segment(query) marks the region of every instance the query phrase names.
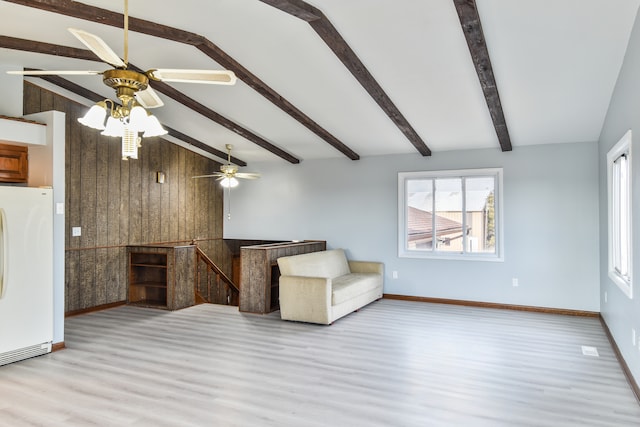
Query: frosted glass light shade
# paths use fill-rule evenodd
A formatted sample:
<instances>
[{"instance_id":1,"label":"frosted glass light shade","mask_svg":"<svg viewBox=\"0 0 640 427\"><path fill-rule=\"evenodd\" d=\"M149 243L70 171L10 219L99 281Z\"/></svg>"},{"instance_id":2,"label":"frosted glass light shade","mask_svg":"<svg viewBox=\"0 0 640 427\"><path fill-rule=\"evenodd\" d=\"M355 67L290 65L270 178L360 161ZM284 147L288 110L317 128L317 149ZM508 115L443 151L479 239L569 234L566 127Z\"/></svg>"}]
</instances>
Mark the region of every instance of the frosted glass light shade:
<instances>
[{"instance_id":1,"label":"frosted glass light shade","mask_svg":"<svg viewBox=\"0 0 640 427\"><path fill-rule=\"evenodd\" d=\"M220 185L225 188L233 188L238 186L239 182L236 178L233 177L229 178L225 177L220 181Z\"/></svg>"},{"instance_id":2,"label":"frosted glass light shade","mask_svg":"<svg viewBox=\"0 0 640 427\"><path fill-rule=\"evenodd\" d=\"M162 126L157 118L152 115L148 115L146 121L146 126L144 132L144 137L150 137L166 135L168 132Z\"/></svg>"},{"instance_id":3,"label":"frosted glass light shade","mask_svg":"<svg viewBox=\"0 0 640 427\"><path fill-rule=\"evenodd\" d=\"M105 120L107 112L106 105L104 102L100 102L99 104L93 105L83 117L77 119L79 123L92 128L95 129L101 130L105 129Z\"/></svg>"},{"instance_id":4,"label":"frosted glass light shade","mask_svg":"<svg viewBox=\"0 0 640 427\"><path fill-rule=\"evenodd\" d=\"M122 137L124 134L124 125L121 120L110 116L107 120L106 124L106 128L101 132L102 135L116 137Z\"/></svg>"},{"instance_id":5,"label":"frosted glass light shade","mask_svg":"<svg viewBox=\"0 0 640 427\"><path fill-rule=\"evenodd\" d=\"M131 109L129 116L129 127L139 132L142 132L146 129L148 121L148 117L147 113L143 107L139 106L136 106Z\"/></svg>"}]
</instances>

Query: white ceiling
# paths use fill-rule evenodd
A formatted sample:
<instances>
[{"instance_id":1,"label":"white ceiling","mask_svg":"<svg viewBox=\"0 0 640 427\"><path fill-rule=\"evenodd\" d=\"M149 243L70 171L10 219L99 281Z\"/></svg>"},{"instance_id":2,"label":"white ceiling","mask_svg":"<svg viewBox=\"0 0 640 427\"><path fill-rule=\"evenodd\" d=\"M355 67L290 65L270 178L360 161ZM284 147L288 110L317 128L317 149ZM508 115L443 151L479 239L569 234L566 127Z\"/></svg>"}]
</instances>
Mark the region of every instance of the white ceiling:
<instances>
[{"instance_id":1,"label":"white ceiling","mask_svg":"<svg viewBox=\"0 0 640 427\"><path fill-rule=\"evenodd\" d=\"M476 0L514 150L521 145L594 141L598 138L624 55L640 0ZM326 15L436 157L439 151L487 147L500 148L452 0L307 0ZM195 33L209 39L321 126L362 157L418 152L307 23L258 0L233 0L162 2L147 0L129 0L129 15ZM342 157L342 154L241 81L233 87L173 83L175 88L300 159ZM77 27L102 37L118 54L123 55L123 30L0 1L0 35L84 48L65 28ZM161 95L166 105L154 112L163 123L223 151L226 143L233 143L236 156L246 161L285 161L238 135ZM135 33L130 33L130 61L140 68L222 68L194 47ZM99 63L0 49L0 63L32 68L105 70L110 67ZM115 95L96 75L67 79L112 99ZM85 0L81 2L122 13L123 1Z\"/></svg>"}]
</instances>

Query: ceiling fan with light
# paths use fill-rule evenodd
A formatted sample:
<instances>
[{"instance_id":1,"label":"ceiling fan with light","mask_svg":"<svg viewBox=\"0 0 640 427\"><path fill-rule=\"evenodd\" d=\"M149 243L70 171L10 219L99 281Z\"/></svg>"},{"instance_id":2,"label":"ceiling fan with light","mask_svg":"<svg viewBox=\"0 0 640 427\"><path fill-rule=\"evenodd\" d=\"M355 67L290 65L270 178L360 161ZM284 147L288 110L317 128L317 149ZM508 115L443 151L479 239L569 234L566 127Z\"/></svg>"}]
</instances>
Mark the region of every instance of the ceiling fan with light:
<instances>
[{"instance_id":1,"label":"ceiling fan with light","mask_svg":"<svg viewBox=\"0 0 640 427\"><path fill-rule=\"evenodd\" d=\"M227 189L227 219L231 220L231 188L238 186L239 182L237 178L244 179L256 179L260 178L260 173L238 172L238 166L231 163L231 151L233 147L232 144L226 144L225 146L227 150L227 163L220 166L220 172L216 172L206 175L193 176L192 178L216 178L220 181L220 185L226 189Z\"/></svg>"},{"instance_id":2,"label":"ceiling fan with light","mask_svg":"<svg viewBox=\"0 0 640 427\"><path fill-rule=\"evenodd\" d=\"M240 183L236 178L247 179L256 179L260 178L260 173L238 172L238 166L231 163L231 151L234 145L230 144L226 144L225 147L227 150L227 163L220 166L220 172L216 172L206 175L195 176L191 178L208 178L213 177L218 179L222 187L229 188L235 187Z\"/></svg>"},{"instance_id":3,"label":"ceiling fan with light","mask_svg":"<svg viewBox=\"0 0 640 427\"><path fill-rule=\"evenodd\" d=\"M123 158L137 158L137 148L139 144L138 132L147 137L167 134L156 118L144 110L164 106L162 101L149 85L150 80L169 82L233 85L237 80L235 74L228 70L157 69L151 69L145 72L139 72L128 68L128 0L124 0L124 58L122 59L99 37L79 29L69 28L69 31L100 59L115 68L104 71L58 70L54 71L40 70L10 71L6 73L30 76L49 75L102 75L103 83L114 89L121 105L117 105L111 100L107 99L94 105L84 117L78 120L83 124L103 131L102 135L123 137ZM108 111L110 113L106 123L105 119Z\"/></svg>"}]
</instances>

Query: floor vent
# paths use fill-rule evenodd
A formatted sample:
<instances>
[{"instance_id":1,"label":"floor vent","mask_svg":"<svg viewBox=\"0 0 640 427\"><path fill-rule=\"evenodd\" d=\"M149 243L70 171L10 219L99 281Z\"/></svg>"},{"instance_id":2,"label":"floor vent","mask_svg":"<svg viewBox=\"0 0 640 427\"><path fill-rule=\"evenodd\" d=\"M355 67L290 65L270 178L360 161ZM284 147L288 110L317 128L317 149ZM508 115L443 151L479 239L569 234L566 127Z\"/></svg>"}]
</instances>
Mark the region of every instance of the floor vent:
<instances>
[{"instance_id":1,"label":"floor vent","mask_svg":"<svg viewBox=\"0 0 640 427\"><path fill-rule=\"evenodd\" d=\"M599 355L598 351L596 347L588 346L582 346L582 354L586 356L599 357Z\"/></svg>"},{"instance_id":2,"label":"floor vent","mask_svg":"<svg viewBox=\"0 0 640 427\"><path fill-rule=\"evenodd\" d=\"M46 343L38 344L31 346L3 353L0 354L0 366L33 357L45 354L51 352L51 341Z\"/></svg>"}]
</instances>

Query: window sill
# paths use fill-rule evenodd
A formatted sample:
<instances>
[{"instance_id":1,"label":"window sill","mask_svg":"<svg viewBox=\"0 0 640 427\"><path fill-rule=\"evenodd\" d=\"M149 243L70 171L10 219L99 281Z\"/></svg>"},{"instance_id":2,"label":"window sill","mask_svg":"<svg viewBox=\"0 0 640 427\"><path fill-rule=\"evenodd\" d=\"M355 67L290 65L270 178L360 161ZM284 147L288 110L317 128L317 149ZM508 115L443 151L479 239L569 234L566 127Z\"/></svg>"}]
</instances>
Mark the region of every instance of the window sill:
<instances>
[{"instance_id":1,"label":"window sill","mask_svg":"<svg viewBox=\"0 0 640 427\"><path fill-rule=\"evenodd\" d=\"M502 262L504 262L504 257L497 255L488 255L480 254L476 255L449 253L437 253L437 254L419 251L402 251L397 255L401 258L427 259L436 260L445 260L468 261Z\"/></svg>"},{"instance_id":2,"label":"window sill","mask_svg":"<svg viewBox=\"0 0 640 427\"><path fill-rule=\"evenodd\" d=\"M632 282L625 279L618 274L614 271L609 271L608 274L609 278L614 282L629 299L633 299L632 286Z\"/></svg>"}]
</instances>

